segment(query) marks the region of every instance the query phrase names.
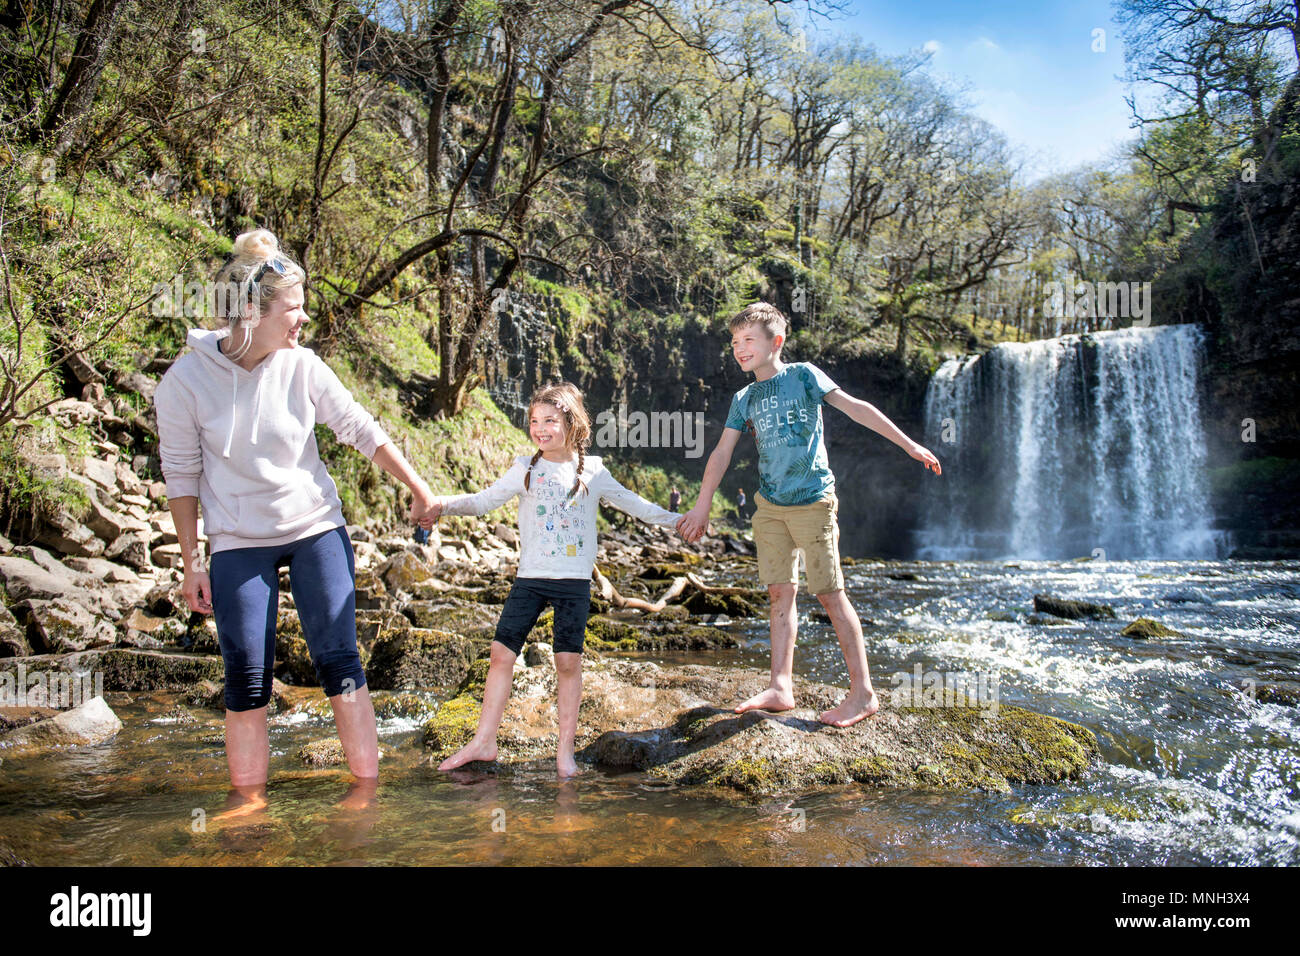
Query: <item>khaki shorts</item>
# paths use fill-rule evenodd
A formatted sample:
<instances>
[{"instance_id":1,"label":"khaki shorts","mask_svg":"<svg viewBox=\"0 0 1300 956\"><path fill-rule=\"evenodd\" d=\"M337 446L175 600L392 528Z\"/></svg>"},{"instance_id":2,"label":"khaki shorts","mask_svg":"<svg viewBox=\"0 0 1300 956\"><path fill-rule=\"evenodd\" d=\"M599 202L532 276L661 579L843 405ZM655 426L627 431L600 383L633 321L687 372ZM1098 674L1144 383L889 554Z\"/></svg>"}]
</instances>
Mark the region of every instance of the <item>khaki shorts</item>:
<instances>
[{"instance_id":1,"label":"khaki shorts","mask_svg":"<svg viewBox=\"0 0 1300 956\"><path fill-rule=\"evenodd\" d=\"M756 492L757 507L752 519L753 536L756 548L760 582L765 587L773 584L798 583L797 549L802 549L805 557L807 584L810 594L819 595L845 588L838 552L837 498L833 493L818 501L805 505L783 506L773 504Z\"/></svg>"}]
</instances>

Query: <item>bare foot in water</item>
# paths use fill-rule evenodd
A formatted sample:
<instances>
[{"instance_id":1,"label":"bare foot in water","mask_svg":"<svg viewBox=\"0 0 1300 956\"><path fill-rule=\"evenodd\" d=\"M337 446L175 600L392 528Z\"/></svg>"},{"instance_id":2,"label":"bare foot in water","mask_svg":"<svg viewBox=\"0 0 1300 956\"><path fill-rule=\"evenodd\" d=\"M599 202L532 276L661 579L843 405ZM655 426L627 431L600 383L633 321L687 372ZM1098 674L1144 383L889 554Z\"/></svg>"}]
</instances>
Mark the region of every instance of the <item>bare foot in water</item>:
<instances>
[{"instance_id":1,"label":"bare foot in water","mask_svg":"<svg viewBox=\"0 0 1300 956\"><path fill-rule=\"evenodd\" d=\"M853 691L838 705L820 715L820 722L837 727L848 727L876 713L879 708L879 699L873 690L863 695Z\"/></svg>"},{"instance_id":2,"label":"bare foot in water","mask_svg":"<svg viewBox=\"0 0 1300 956\"><path fill-rule=\"evenodd\" d=\"M557 773L560 779L565 779L574 777L578 775L580 771L573 756L561 756L557 755Z\"/></svg>"},{"instance_id":3,"label":"bare foot in water","mask_svg":"<svg viewBox=\"0 0 1300 956\"><path fill-rule=\"evenodd\" d=\"M491 762L496 760L498 753L495 741L488 743L481 743L476 740L472 741L456 753L439 764L438 769L443 771L455 769L473 761Z\"/></svg>"},{"instance_id":4,"label":"bare foot in water","mask_svg":"<svg viewBox=\"0 0 1300 956\"><path fill-rule=\"evenodd\" d=\"M351 784L341 800L336 805L339 809L354 810L365 809L374 803L377 792L377 778L356 778Z\"/></svg>"},{"instance_id":5,"label":"bare foot in water","mask_svg":"<svg viewBox=\"0 0 1300 956\"><path fill-rule=\"evenodd\" d=\"M743 713L750 710L761 710L769 712L779 712L794 709L795 703L792 692L769 687L769 688L743 702L735 708L735 713Z\"/></svg>"},{"instance_id":6,"label":"bare foot in water","mask_svg":"<svg viewBox=\"0 0 1300 956\"><path fill-rule=\"evenodd\" d=\"M231 787L224 810L212 818L212 822L244 821L259 814L267 808L269 802L265 785L259 785L250 787Z\"/></svg>"}]
</instances>

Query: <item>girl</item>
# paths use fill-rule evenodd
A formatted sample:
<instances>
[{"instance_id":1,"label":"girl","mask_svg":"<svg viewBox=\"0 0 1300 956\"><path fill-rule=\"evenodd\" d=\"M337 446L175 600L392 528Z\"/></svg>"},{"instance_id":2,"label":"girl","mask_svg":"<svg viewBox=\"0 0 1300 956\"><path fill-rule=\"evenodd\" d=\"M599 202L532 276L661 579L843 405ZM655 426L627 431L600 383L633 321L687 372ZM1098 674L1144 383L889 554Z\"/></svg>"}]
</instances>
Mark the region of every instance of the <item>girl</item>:
<instances>
[{"instance_id":1,"label":"girl","mask_svg":"<svg viewBox=\"0 0 1300 956\"><path fill-rule=\"evenodd\" d=\"M169 505L185 559L182 593L193 612L214 615L225 671L226 745L232 787L232 813L241 814L264 806L269 756L267 713L273 674L279 567L288 565L295 604L317 674L330 700L346 758L359 786L345 803L364 804L377 776L376 724L356 646L354 558L337 490L319 456L313 426L318 421L412 489L411 520L426 519L436 500L371 415L355 402L332 370L311 350L298 345L299 332L309 319L303 310L305 271L282 252L273 233L260 229L240 235L216 279L229 294L216 299L226 311L227 330L190 330L190 350L171 366L155 390L160 454ZM197 516L200 501L211 558L210 573L198 551Z\"/></svg>"},{"instance_id":2,"label":"girl","mask_svg":"<svg viewBox=\"0 0 1300 956\"><path fill-rule=\"evenodd\" d=\"M596 554L596 514L601 499L646 522L675 528L683 518L636 495L616 481L598 459L585 456L592 430L579 390L564 382L539 389L529 402L529 432L538 449L531 459L521 455L502 479L480 493L438 499L432 517L442 514L479 515L492 511L519 494L520 563L516 579L505 602L492 647L481 715L474 739L438 767L447 771L474 760L491 761L497 757L496 736L511 689L514 661L546 604L553 606L559 728L557 771L562 778L577 774L574 749L581 690L581 657L590 603L590 585Z\"/></svg>"}]
</instances>

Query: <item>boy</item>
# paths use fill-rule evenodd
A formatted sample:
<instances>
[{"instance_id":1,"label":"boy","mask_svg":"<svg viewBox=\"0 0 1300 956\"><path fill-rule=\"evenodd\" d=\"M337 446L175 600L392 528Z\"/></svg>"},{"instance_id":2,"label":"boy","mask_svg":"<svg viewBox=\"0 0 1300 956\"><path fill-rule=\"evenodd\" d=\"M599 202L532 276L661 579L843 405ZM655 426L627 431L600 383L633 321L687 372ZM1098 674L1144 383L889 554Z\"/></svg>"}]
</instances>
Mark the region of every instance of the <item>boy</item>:
<instances>
[{"instance_id":1,"label":"boy","mask_svg":"<svg viewBox=\"0 0 1300 956\"><path fill-rule=\"evenodd\" d=\"M771 673L770 687L734 708L738 714L753 709L776 712L793 709L792 672L796 628L797 548L804 550L808 589L817 596L831 619L852 679L849 693L839 705L819 715L822 723L845 728L875 713L880 705L871 684L859 618L846 596L838 551L837 501L822 434L821 404L824 400L862 425L884 435L938 475L941 467L932 453L910 439L872 405L849 396L812 363L782 363L780 355L788 327L784 314L768 303L754 303L731 320L733 355L744 371L754 373L755 381L735 394L721 439L708 459L697 504L684 518L680 529L688 540L698 540L707 528L712 497L721 482L743 430L753 431L759 451L760 483L752 523L761 583L768 588L770 601Z\"/></svg>"}]
</instances>

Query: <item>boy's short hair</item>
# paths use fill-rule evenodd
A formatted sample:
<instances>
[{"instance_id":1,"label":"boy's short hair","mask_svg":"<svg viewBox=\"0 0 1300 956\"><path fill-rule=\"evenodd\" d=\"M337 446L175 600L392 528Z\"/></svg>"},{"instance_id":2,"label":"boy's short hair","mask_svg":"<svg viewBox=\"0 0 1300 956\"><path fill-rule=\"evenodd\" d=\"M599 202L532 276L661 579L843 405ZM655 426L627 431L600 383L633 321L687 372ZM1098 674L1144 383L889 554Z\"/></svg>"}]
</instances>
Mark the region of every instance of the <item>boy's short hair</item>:
<instances>
[{"instance_id":1,"label":"boy's short hair","mask_svg":"<svg viewBox=\"0 0 1300 956\"><path fill-rule=\"evenodd\" d=\"M757 323L761 325L769 338L773 338L778 334L785 338L787 334L788 322L784 314L774 305L764 302L756 302L746 307L732 318L730 324L730 331L734 333L738 329Z\"/></svg>"}]
</instances>

